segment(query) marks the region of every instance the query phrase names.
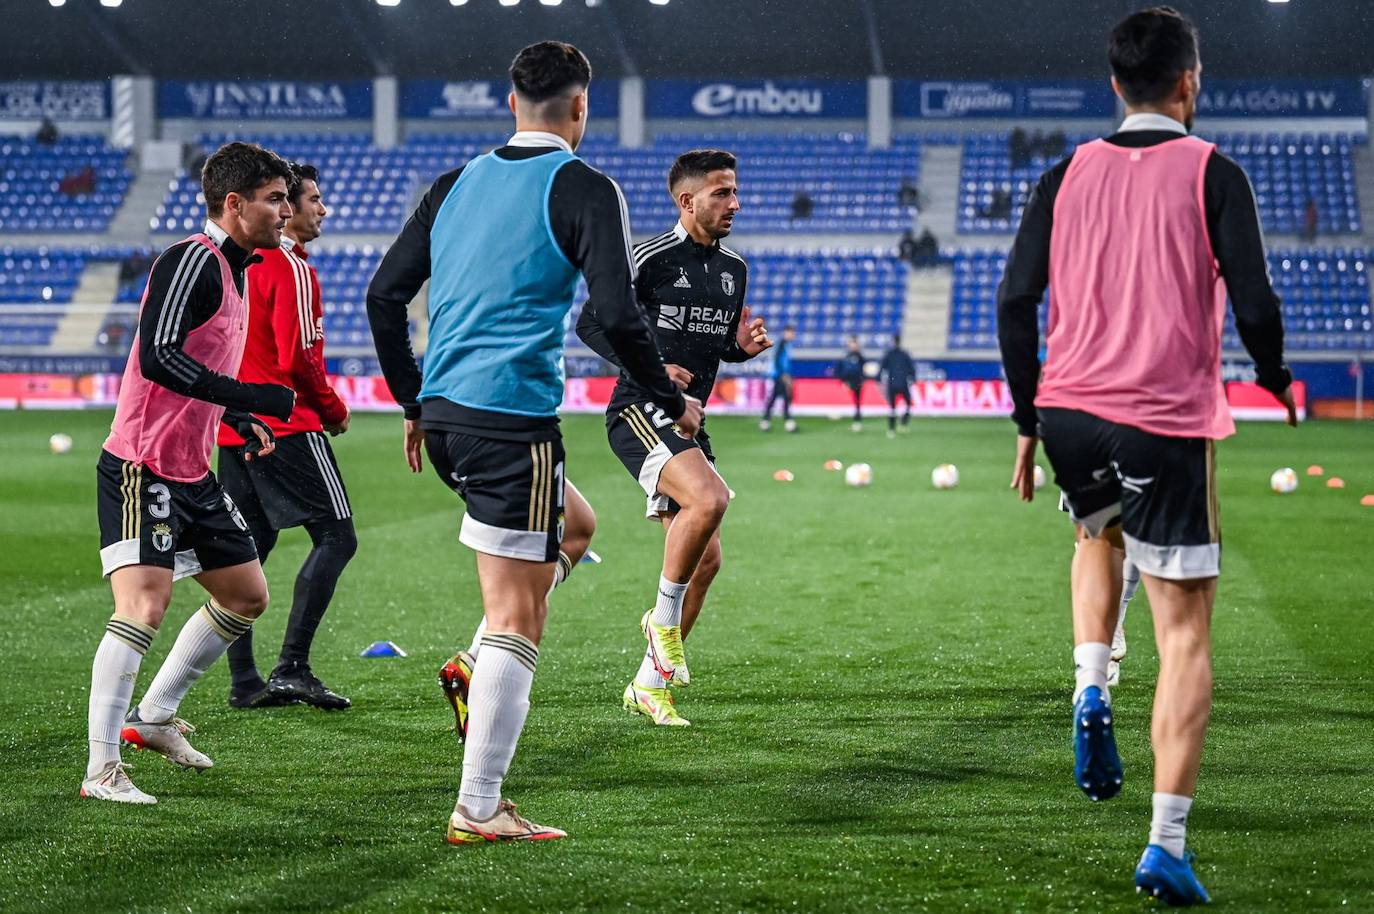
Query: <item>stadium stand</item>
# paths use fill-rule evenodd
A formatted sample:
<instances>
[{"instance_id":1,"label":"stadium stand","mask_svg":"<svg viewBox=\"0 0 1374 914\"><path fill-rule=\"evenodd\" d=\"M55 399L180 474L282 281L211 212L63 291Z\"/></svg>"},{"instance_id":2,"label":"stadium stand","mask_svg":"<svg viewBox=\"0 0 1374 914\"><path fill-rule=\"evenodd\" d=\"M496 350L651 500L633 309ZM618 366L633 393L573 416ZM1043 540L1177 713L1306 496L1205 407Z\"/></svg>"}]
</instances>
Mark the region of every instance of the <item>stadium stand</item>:
<instances>
[{"instance_id":1,"label":"stadium stand","mask_svg":"<svg viewBox=\"0 0 1374 914\"><path fill-rule=\"evenodd\" d=\"M1367 349L1374 345L1374 324L1371 320L1369 268L1374 261L1374 250L1341 248L1273 249L1268 257L1277 292L1283 300L1288 350L1309 351ZM950 350L997 349L995 315L996 290L1007 257L1002 251L980 250L956 253L954 260L954 277L948 343ZM1228 307L1222 348L1239 351L1241 345ZM1048 305L1041 303L1042 329Z\"/></svg>"},{"instance_id":2,"label":"stadium stand","mask_svg":"<svg viewBox=\"0 0 1374 914\"><path fill-rule=\"evenodd\" d=\"M1309 198L1317 207L1317 231L1324 234L1348 234L1362 231L1352 156L1352 137L1342 134L1268 134L1223 134L1209 138L1246 169L1252 179L1265 230L1282 234L1296 234L1304 229L1304 215ZM1012 167L1009 133L981 133L968 136L964 144L957 222L960 234L1009 234L1015 231L1027 198L1040 174L1062 156L1033 153L1024 165ZM1068 136L1063 155L1093 136ZM1009 195L1001 209L997 207L999 193Z\"/></svg>"},{"instance_id":3,"label":"stadium stand","mask_svg":"<svg viewBox=\"0 0 1374 914\"><path fill-rule=\"evenodd\" d=\"M0 346L47 346L64 309L80 281L85 262L85 253L71 250L0 246Z\"/></svg>"},{"instance_id":4,"label":"stadium stand","mask_svg":"<svg viewBox=\"0 0 1374 914\"><path fill-rule=\"evenodd\" d=\"M107 228L134 177L127 164L128 151L112 148L99 136L71 135L59 138L53 145L36 143L32 138L13 136L0 137L0 231L14 233L104 232Z\"/></svg>"}]
</instances>

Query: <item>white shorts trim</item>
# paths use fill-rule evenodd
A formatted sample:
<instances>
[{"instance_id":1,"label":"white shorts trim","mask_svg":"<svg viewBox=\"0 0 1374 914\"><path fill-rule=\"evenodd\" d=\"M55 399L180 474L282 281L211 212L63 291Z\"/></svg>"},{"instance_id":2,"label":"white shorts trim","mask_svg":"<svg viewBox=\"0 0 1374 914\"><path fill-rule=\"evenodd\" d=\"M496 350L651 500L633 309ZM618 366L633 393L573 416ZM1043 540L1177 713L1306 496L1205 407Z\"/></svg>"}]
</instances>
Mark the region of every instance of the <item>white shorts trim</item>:
<instances>
[{"instance_id":1,"label":"white shorts trim","mask_svg":"<svg viewBox=\"0 0 1374 914\"><path fill-rule=\"evenodd\" d=\"M141 541L137 539L128 539L103 547L100 551L102 566L102 576L108 578L114 571L124 567L141 564ZM175 553L172 571L174 581L200 574L203 570L195 550L185 550Z\"/></svg>"},{"instance_id":2,"label":"white shorts trim","mask_svg":"<svg viewBox=\"0 0 1374 914\"><path fill-rule=\"evenodd\" d=\"M203 570L197 554L193 548L176 552L174 559L173 578L174 582L185 578L200 574Z\"/></svg>"},{"instance_id":3,"label":"white shorts trim","mask_svg":"<svg viewBox=\"0 0 1374 914\"><path fill-rule=\"evenodd\" d=\"M544 531L531 531L502 528L487 524L476 519L470 514L465 514L460 527L459 541L475 551L491 555L542 563L548 561L546 556L549 533Z\"/></svg>"},{"instance_id":4,"label":"white shorts trim","mask_svg":"<svg viewBox=\"0 0 1374 914\"><path fill-rule=\"evenodd\" d=\"M1219 577L1220 544L1211 544L1180 546L1162 546L1146 543L1127 535L1124 536L1127 558L1136 564L1140 571L1166 580L1191 580Z\"/></svg>"},{"instance_id":5,"label":"white shorts trim","mask_svg":"<svg viewBox=\"0 0 1374 914\"><path fill-rule=\"evenodd\" d=\"M647 455L641 466L638 477L638 481L648 497L652 499L659 495L658 484L663 467L674 456L665 443L659 441Z\"/></svg>"},{"instance_id":6,"label":"white shorts trim","mask_svg":"<svg viewBox=\"0 0 1374 914\"><path fill-rule=\"evenodd\" d=\"M1061 495L1061 509L1067 512L1074 523L1082 526L1090 537L1095 538L1100 536L1107 527L1120 520L1122 512L1122 508L1119 502L1101 509L1083 518L1076 516L1067 498Z\"/></svg>"},{"instance_id":7,"label":"white shorts trim","mask_svg":"<svg viewBox=\"0 0 1374 914\"><path fill-rule=\"evenodd\" d=\"M127 539L112 544L101 549L100 554L102 565L102 576L108 578L114 571L126 566L140 564L140 539Z\"/></svg>"}]
</instances>

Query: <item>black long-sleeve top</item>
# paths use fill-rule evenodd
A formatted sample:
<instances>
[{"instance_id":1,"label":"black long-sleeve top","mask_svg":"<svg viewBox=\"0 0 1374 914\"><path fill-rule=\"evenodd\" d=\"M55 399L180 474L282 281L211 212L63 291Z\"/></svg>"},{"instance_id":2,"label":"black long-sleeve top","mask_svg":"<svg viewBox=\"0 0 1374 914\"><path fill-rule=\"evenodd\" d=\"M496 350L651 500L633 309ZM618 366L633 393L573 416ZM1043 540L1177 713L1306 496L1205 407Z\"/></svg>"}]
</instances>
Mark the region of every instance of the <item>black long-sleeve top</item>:
<instances>
[{"instance_id":1,"label":"black long-sleeve top","mask_svg":"<svg viewBox=\"0 0 1374 914\"><path fill-rule=\"evenodd\" d=\"M209 321L221 307L223 290L220 267L213 253L197 242L186 240L169 247L155 262L150 275L146 300L140 313L137 342L140 366L143 377L178 394L221 405L227 409L225 422L241 421L248 412L288 419L294 404L294 392L280 385L249 383L215 372L183 351L188 333ZM230 272L240 296L244 293L247 266L262 260L258 255L241 247L221 231L213 229L209 231L230 266Z\"/></svg>"},{"instance_id":2,"label":"black long-sleeve top","mask_svg":"<svg viewBox=\"0 0 1374 914\"><path fill-rule=\"evenodd\" d=\"M637 297L654 329L657 345L665 363L679 365L694 376L685 393L705 403L712 392L721 362L742 362L753 358L738 345L737 333L746 296L747 264L738 253L718 242L705 246L693 240L680 225L633 248L638 271L635 285ZM607 338L600 303L593 297L584 306L575 329L585 345L622 370L608 407L608 415L617 413L625 406L645 399L657 401L623 369Z\"/></svg>"},{"instance_id":3,"label":"black long-sleeve top","mask_svg":"<svg viewBox=\"0 0 1374 914\"><path fill-rule=\"evenodd\" d=\"M628 374L653 394L653 398L671 418L680 417L686 408L684 397L668 379L644 313L634 297L635 266L630 257L628 223L621 192L611 179L577 159L557 170L548 199L548 211L554 239L570 263L582 271L591 296L600 303L599 314L610 345ZM442 175L430 188L383 259L367 292L367 312L381 369L392 394L409 419L422 419L426 425L517 435L554 420L532 419L465 407L441 399L418 403L422 379L410 342L407 308L430 274L430 233L435 216L462 172L461 167ZM494 151L499 158L517 160L553 152L557 146L506 146Z\"/></svg>"},{"instance_id":4,"label":"black long-sleeve top","mask_svg":"<svg viewBox=\"0 0 1374 914\"><path fill-rule=\"evenodd\" d=\"M1204 178L1205 215L1214 253L1229 294L1240 339L1255 363L1258 384L1276 394L1287 388L1293 378L1283 359L1283 331L1281 303L1271 284L1253 190L1242 167L1216 150L1207 162ZM998 337L1005 373L1014 404L1013 419L1021 435L1034 436L1037 422L1034 404L1040 373L1037 309L1049 281L1050 245L1055 200L1072 159L1072 154L1043 174L1029 197L997 294ZM1125 147L1146 147L1179 138L1178 131L1151 129L1122 131L1106 138L1109 143Z\"/></svg>"}]
</instances>

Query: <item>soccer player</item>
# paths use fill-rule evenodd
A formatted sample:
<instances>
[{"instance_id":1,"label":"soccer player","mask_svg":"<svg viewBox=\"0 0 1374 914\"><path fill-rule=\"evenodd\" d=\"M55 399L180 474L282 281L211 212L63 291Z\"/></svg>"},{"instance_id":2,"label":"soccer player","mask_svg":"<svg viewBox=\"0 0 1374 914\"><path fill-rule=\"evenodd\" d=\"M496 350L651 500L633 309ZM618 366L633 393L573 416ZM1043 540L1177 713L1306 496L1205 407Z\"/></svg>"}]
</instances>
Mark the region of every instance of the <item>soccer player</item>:
<instances>
[{"instance_id":1,"label":"soccer player","mask_svg":"<svg viewBox=\"0 0 1374 914\"><path fill-rule=\"evenodd\" d=\"M863 387L866 379L865 372L865 362L858 336L850 336L847 340L847 353L832 367L832 373L850 390L854 400L854 415L850 429L855 432L862 432L861 400Z\"/></svg>"},{"instance_id":2,"label":"soccer player","mask_svg":"<svg viewBox=\"0 0 1374 914\"><path fill-rule=\"evenodd\" d=\"M889 438L895 438L897 431L897 399L904 401L904 412L901 419L901 428L904 433L909 427L911 412L910 388L916 377L914 363L909 353L901 347L901 335L894 335L892 348L884 354L880 364L880 373L885 382L887 399L889 403L888 430L887 434Z\"/></svg>"},{"instance_id":3,"label":"soccer player","mask_svg":"<svg viewBox=\"0 0 1374 914\"><path fill-rule=\"evenodd\" d=\"M224 425L219 431L219 480L239 507L255 540L260 561L265 563L283 529L304 525L313 545L295 580L292 605L280 656L267 682L263 681L254 661L251 629L232 644L227 653L231 676L229 704L240 709L302 702L329 710L348 709L351 701L324 685L310 670L309 650L340 576L357 547L349 498L325 431L334 436L348 431L349 410L329 384L325 371L322 297L317 274L309 262L305 245L319 237L326 213L315 167L293 163L288 193L293 212L278 246L261 252L262 261L248 269L249 315L248 341L238 378L244 381L287 385L299 392L296 408L288 422L268 421L276 439L276 453L271 461L249 460L243 437Z\"/></svg>"},{"instance_id":4,"label":"soccer player","mask_svg":"<svg viewBox=\"0 0 1374 914\"><path fill-rule=\"evenodd\" d=\"M247 632L268 603L268 593L252 536L233 501L210 472L211 453L221 419L258 444L251 453L255 463L273 451L272 431L249 413L288 419L296 397L288 386L235 380L246 338L245 270L258 259L254 249L276 247L291 210L287 197L288 164L255 144L229 143L207 158L200 181L209 216L204 230L168 248L154 263L141 305L136 334L122 380L113 425L97 465L97 488L103 574L110 579L115 608L94 657L88 715L89 760L80 795L117 802L149 805L157 800L132 784L119 753L120 740L153 751L186 768L207 769L213 762L184 738L193 728L175 715L187 691L236 638ZM188 620L140 703L129 710L138 671L170 604L173 580L192 575L211 598Z\"/></svg>"},{"instance_id":5,"label":"soccer player","mask_svg":"<svg viewBox=\"0 0 1374 914\"><path fill-rule=\"evenodd\" d=\"M698 617L709 588L721 566L720 525L729 501L729 489L715 469L715 457L704 424L694 436L679 434L652 393L622 369L607 410L607 433L611 448L647 495L647 517L664 525L665 551L655 604L640 620L648 644L638 671L623 693L623 708L649 717L656 725L686 726L690 723L677 712L668 685L690 683L683 643ZM636 294L655 328L657 344L676 383L703 404L710 397L721 361L744 362L771 347L762 318L751 318L746 302L747 266L741 255L722 244L739 209L735 156L722 150L702 149L680 154L668 173L668 189L679 209L680 219L672 229L635 247ZM576 330L588 347L618 364L602 323L602 304L594 293L581 314Z\"/></svg>"},{"instance_id":6,"label":"soccer player","mask_svg":"<svg viewBox=\"0 0 1374 914\"><path fill-rule=\"evenodd\" d=\"M486 626L462 696L466 730L461 790L446 832L450 843L561 838L565 832L527 821L500 791L525 722L550 590L574 567L576 556L559 552L566 518L569 536L585 551L595 519L588 505L566 482L557 410L563 396L562 343L579 271L585 278L618 359L661 406L665 417L691 435L700 428L701 404L681 393L669 379L635 295L626 205L617 185L573 155L585 132L590 64L578 48L549 40L521 49L510 67L516 132L505 145L437 178L388 251L368 289L367 308L378 357L390 390L404 411L404 452L411 472L421 472L423 447L443 482L467 502L458 540L476 551ZM423 374L415 363L408 334L407 306L428 279L429 331Z\"/></svg>"},{"instance_id":7,"label":"soccer player","mask_svg":"<svg viewBox=\"0 0 1374 914\"><path fill-rule=\"evenodd\" d=\"M771 419L774 403L781 400L785 432L796 432L797 424L790 414L793 397L794 378L792 374L791 345L796 336L795 326L789 324L784 326L780 339L774 350L773 362L771 368L772 387L766 404L764 416L760 423L760 429L765 432L771 430Z\"/></svg>"},{"instance_id":8,"label":"soccer player","mask_svg":"<svg viewBox=\"0 0 1374 914\"><path fill-rule=\"evenodd\" d=\"M1153 811L1149 842L1134 876L1138 889L1177 905L1208 901L1185 852L1186 823L1196 785L1211 700L1210 622L1221 558L1214 467L1215 442L1235 431L1220 376L1221 330L1228 291L1241 340L1255 362L1259 382L1287 407L1290 425L1297 421L1285 362L1280 303L1270 284L1255 199L1244 171L1209 143L1188 135L1201 85L1197 31L1188 19L1166 6L1133 13L1113 28L1108 45L1113 86L1128 114L1117 134L1084 145L1041 177L1027 205L998 293L999 340L1019 435L1012 485L1030 502L1036 445L1042 439L1078 533L1071 575L1074 625L1076 782L1091 799L1107 799L1121 790L1122 770L1114 740L1106 678L1121 590L1122 550L1139 569L1153 610L1160 663L1151 734L1155 761ZM1036 309L1048 284L1051 292L1044 371L1039 360Z\"/></svg>"}]
</instances>

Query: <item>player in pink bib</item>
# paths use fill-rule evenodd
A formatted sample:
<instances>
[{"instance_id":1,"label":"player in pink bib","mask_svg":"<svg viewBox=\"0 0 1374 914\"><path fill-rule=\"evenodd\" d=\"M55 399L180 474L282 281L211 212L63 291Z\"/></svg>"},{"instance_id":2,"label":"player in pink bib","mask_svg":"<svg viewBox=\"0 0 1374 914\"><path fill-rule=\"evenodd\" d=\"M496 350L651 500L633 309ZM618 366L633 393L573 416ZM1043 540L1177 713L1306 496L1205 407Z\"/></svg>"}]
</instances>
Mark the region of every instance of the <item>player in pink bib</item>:
<instances>
[{"instance_id":1,"label":"player in pink bib","mask_svg":"<svg viewBox=\"0 0 1374 914\"><path fill-rule=\"evenodd\" d=\"M1209 143L1188 135L1200 87L1201 70L1195 26L1175 10L1162 6L1133 14L1114 27L1109 44L1113 88L1126 104L1127 117L1116 135L1087 143L1043 175L1029 201L998 294L999 341L1019 434L1012 486L1031 501L1036 445L1042 439L1077 535L1072 577L1075 678L1074 705L1075 781L1091 799L1109 799L1121 791L1123 772L1114 737L1107 679L1126 557L1141 573L1154 615L1160 667L1152 724L1154 789L1151 837L1135 873L1137 889L1177 905L1208 901L1185 850L1186 821L1195 791L1211 699L1210 621L1220 563L1214 442L1235 432L1220 373L1221 338L1228 291L1242 341L1254 360L1258 382L1288 407L1290 424L1297 422L1283 352L1281 305L1270 284L1254 196L1244 172ZM1050 297L1044 365L1038 357L1037 307L1048 285Z\"/></svg>"},{"instance_id":2,"label":"player in pink bib","mask_svg":"<svg viewBox=\"0 0 1374 914\"><path fill-rule=\"evenodd\" d=\"M184 738L191 728L175 714L187 690L267 606L268 592L253 540L241 515L210 471L210 457L221 420L260 445L254 456L265 458L274 447L270 431L251 413L289 418L296 396L289 387L235 381L245 345L248 311L244 295L245 269L257 259L254 249L275 247L291 210L286 198L287 162L256 145L231 142L207 159L201 179L210 219L202 231L168 248L153 266L140 308L138 328L122 381L113 425L97 466L102 569L111 583L116 608L94 658L88 718L89 760L80 795L110 801L145 804L157 801L131 783L120 757L120 741L152 750L187 768L208 769L213 762ZM174 579L193 576L211 597L185 625L141 702L129 710L138 669L170 602Z\"/></svg>"}]
</instances>

